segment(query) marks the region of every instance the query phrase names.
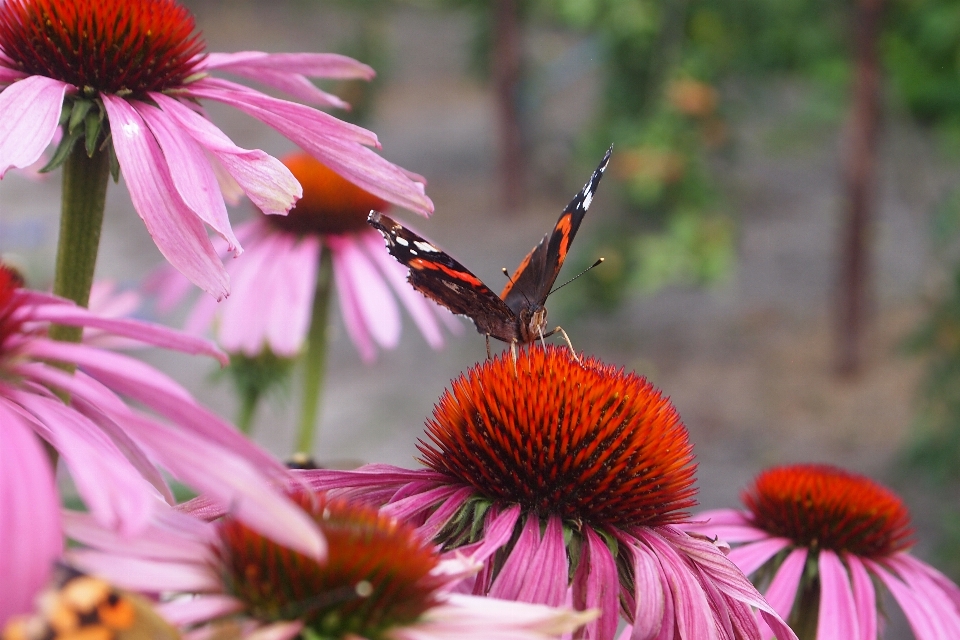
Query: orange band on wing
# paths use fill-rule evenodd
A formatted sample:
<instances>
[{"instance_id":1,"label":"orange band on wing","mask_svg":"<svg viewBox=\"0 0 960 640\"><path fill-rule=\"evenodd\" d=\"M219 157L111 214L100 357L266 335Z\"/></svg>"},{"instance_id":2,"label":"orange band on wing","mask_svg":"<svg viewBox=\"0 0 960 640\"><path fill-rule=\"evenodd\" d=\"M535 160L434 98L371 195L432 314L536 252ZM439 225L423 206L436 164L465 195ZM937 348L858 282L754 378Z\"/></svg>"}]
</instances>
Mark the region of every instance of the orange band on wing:
<instances>
[{"instance_id":1,"label":"orange band on wing","mask_svg":"<svg viewBox=\"0 0 960 640\"><path fill-rule=\"evenodd\" d=\"M566 213L556 224L554 233L559 231L562 232L562 237L558 255L561 265L567 254L570 242L572 227L571 223L572 217L572 213Z\"/></svg>"},{"instance_id":2,"label":"orange band on wing","mask_svg":"<svg viewBox=\"0 0 960 640\"><path fill-rule=\"evenodd\" d=\"M466 282L475 286L483 286L483 283L473 275L463 271L452 269L436 262L432 262L418 258L408 261L408 266L414 269L421 270L425 269L442 271L458 282Z\"/></svg>"}]
</instances>

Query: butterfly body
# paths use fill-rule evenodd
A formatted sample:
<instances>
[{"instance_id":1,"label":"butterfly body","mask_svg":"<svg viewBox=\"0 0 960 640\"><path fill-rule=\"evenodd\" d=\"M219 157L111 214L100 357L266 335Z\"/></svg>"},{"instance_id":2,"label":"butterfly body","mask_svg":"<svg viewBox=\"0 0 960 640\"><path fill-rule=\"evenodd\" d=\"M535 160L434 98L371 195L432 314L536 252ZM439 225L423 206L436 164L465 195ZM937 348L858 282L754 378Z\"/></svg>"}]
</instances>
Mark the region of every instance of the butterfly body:
<instances>
[{"instance_id":1,"label":"butterfly body","mask_svg":"<svg viewBox=\"0 0 960 640\"><path fill-rule=\"evenodd\" d=\"M389 253L409 269L408 279L412 286L424 295L458 315L465 315L473 321L479 333L513 345L529 343L552 334L556 330L547 332L547 312L545 304L569 250L570 245L591 203L612 151L611 147L584 187L566 207L552 230L529 253L510 277L508 283L499 296L462 264L420 236L388 217L376 211L370 213L367 221L383 235Z\"/></svg>"}]
</instances>

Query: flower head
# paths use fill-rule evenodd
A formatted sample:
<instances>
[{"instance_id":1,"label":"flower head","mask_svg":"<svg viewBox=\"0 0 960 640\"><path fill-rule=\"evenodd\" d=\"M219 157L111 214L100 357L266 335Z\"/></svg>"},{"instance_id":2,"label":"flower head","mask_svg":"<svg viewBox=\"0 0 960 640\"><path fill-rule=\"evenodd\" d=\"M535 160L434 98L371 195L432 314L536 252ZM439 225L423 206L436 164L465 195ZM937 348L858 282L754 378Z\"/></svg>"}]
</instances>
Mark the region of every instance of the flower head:
<instances>
[{"instance_id":1,"label":"flower head","mask_svg":"<svg viewBox=\"0 0 960 640\"><path fill-rule=\"evenodd\" d=\"M554 606L570 601L579 608L599 608L602 616L585 627L584 638L613 639L621 616L631 625L633 638L656 638L674 632L678 638L716 638L758 634L751 607L757 607L782 638L794 637L744 577L712 542L685 534L677 527L686 520L684 510L694 505L694 463L687 432L671 403L645 379L590 358L578 361L564 348L535 346L522 351L515 361L507 355L478 365L454 382L436 406L420 449L429 470L411 471L375 465L351 472L307 471L300 474L315 486L383 505L386 513L409 520L450 553L466 555L484 566L467 587L475 593Z\"/></svg>"},{"instance_id":2,"label":"flower head","mask_svg":"<svg viewBox=\"0 0 960 640\"><path fill-rule=\"evenodd\" d=\"M736 546L729 556L766 591L767 600L802 633L820 639L837 637L874 639L878 636L878 599L874 585L885 585L903 609L917 639L956 637L960 632L960 589L941 574L908 554L912 533L908 511L898 496L868 478L828 465L804 464L772 468L760 474L742 496L747 511L719 510L699 514L703 523L684 528L720 538Z\"/></svg>"},{"instance_id":3,"label":"flower head","mask_svg":"<svg viewBox=\"0 0 960 640\"><path fill-rule=\"evenodd\" d=\"M436 349L444 343L440 323L453 321L451 315L412 289L406 281L406 269L384 251L381 237L365 223L370 209L384 209L389 203L352 184L308 154L300 152L283 157L283 162L303 186L304 196L286 217L260 216L238 228L238 234L248 246L245 260L229 262L227 268L234 283L232 297L219 303L208 297L199 300L187 322L187 331L201 333L215 326L217 342L229 353L252 359L266 352L286 359L299 355L306 342L317 293L322 253L328 251L347 332L365 361L376 359L377 347L395 348L400 338L401 318L395 296L401 300L429 344ZM168 271L156 278L164 307L172 306L186 293L186 283Z\"/></svg>"},{"instance_id":4,"label":"flower head","mask_svg":"<svg viewBox=\"0 0 960 640\"><path fill-rule=\"evenodd\" d=\"M321 562L271 541L229 515L210 525L174 511L161 515L146 535L153 542L150 546L106 534L83 514L67 514L69 533L90 547L69 552L71 559L83 568L98 573L130 589L156 590L155 579L130 570L133 566L146 568L165 560L167 580L164 585L168 591L198 594L192 599L175 599L162 606L162 613L177 625L216 629L232 623L243 635L267 628L285 639L302 632L303 637L387 639L494 638L539 639L569 632L593 615L452 594L453 583L471 568L460 561L443 561L435 548L420 537L413 528L369 506L299 490L292 496L323 532L329 544L329 556Z\"/></svg>"},{"instance_id":5,"label":"flower head","mask_svg":"<svg viewBox=\"0 0 960 640\"><path fill-rule=\"evenodd\" d=\"M23 582L5 580L0 590L0 616L21 610L49 575L51 559L58 555L62 542L53 470L40 445L41 441L57 453L90 513L104 526L131 535L144 527L160 504L174 500L162 470L191 487L209 494L221 507L229 507L253 527L308 554L323 556L323 542L315 527L273 486L287 478L286 470L269 455L239 435L234 428L197 403L188 392L164 374L131 357L89 345L58 342L46 336L51 323L99 330L99 339L107 335L184 352L224 357L211 343L163 327L129 319L102 317L59 297L23 289L13 273L0 264L0 490L0 508L4 514L0 528L0 565L4 576L26 576ZM127 399L140 404L153 414L128 406ZM3 588L22 590L8 597ZM15 611L3 610L8 602Z\"/></svg>"},{"instance_id":6,"label":"flower head","mask_svg":"<svg viewBox=\"0 0 960 640\"><path fill-rule=\"evenodd\" d=\"M307 77L371 78L374 70L349 58L331 54L207 53L190 13L173 0L144 0L133 4L119 0L9 0L0 5L0 87L0 176L12 167L24 168L37 161L62 127L64 134L48 168L60 165L81 142L91 158L103 148L114 155L136 209L164 257L193 282L220 299L229 292L227 275L206 233L205 224L222 237L235 254L242 250L228 220L220 185L224 180L242 189L265 214L285 214L302 194L296 179L278 160L261 151L238 148L196 108L201 100L226 103L270 125L351 182L385 200L428 214L433 205L424 194L423 180L386 161L366 147L379 145L374 134L304 105L274 98L233 82L212 77L212 71L223 71L259 81L313 104L344 107L344 102L316 88Z\"/></svg>"}]
</instances>

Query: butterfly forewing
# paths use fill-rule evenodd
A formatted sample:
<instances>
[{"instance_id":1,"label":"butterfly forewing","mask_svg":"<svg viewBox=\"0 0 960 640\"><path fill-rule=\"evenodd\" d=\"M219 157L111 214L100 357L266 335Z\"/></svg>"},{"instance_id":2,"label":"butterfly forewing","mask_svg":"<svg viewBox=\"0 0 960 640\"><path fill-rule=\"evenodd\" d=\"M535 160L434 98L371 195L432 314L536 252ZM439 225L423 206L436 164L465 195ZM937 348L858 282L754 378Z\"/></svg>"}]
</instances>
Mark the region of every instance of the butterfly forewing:
<instances>
[{"instance_id":1,"label":"butterfly forewing","mask_svg":"<svg viewBox=\"0 0 960 640\"><path fill-rule=\"evenodd\" d=\"M518 314L522 308L542 307L557 278L570 246L589 207L608 163L612 150L611 146L585 185L566 207L557 222L552 232L545 235L538 245L534 247L515 271L500 296L511 310Z\"/></svg>"}]
</instances>

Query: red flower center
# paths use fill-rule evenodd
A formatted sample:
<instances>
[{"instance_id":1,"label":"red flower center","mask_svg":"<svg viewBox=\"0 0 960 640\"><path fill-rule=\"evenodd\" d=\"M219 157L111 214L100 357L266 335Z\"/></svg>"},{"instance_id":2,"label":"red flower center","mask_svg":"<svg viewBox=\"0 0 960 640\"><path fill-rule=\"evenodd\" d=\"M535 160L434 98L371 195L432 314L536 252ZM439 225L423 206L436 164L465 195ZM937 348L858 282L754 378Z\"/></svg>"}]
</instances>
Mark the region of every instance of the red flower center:
<instances>
[{"instance_id":1,"label":"red flower center","mask_svg":"<svg viewBox=\"0 0 960 640\"><path fill-rule=\"evenodd\" d=\"M774 535L788 538L801 546L849 552L865 558L886 556L912 545L909 513L898 496L868 478L826 465L796 465L770 469L757 476L753 487L744 493L742 500L753 515L754 524Z\"/></svg>"},{"instance_id":2,"label":"red flower center","mask_svg":"<svg viewBox=\"0 0 960 640\"><path fill-rule=\"evenodd\" d=\"M191 13L171 0L6 0L0 9L0 48L19 69L31 75L41 75L64 81L88 92L141 95L149 91L161 91L178 87L192 74L204 46Z\"/></svg>"},{"instance_id":3,"label":"red flower center","mask_svg":"<svg viewBox=\"0 0 960 640\"><path fill-rule=\"evenodd\" d=\"M684 519L683 510L695 505L693 452L686 430L671 402L645 379L590 358L578 363L566 347L537 346L522 350L515 363L509 354L476 366L454 382L440 399L426 430L431 443L419 442L424 464L437 471L455 476L488 498L523 505L528 511L544 516L552 514L596 526L660 525Z\"/></svg>"},{"instance_id":4,"label":"red flower center","mask_svg":"<svg viewBox=\"0 0 960 640\"><path fill-rule=\"evenodd\" d=\"M428 609L437 604L435 594L444 581L431 574L439 559L435 552L418 537L413 528L379 513L375 508L302 492L293 498L314 518L327 540L329 552L326 562L322 564L278 545L233 519L224 520L220 526L221 546L216 550L226 591L243 602L247 613L260 621L301 620L320 638L364 637L373 640L382 638L388 629L414 623Z\"/></svg>"},{"instance_id":5,"label":"red flower center","mask_svg":"<svg viewBox=\"0 0 960 640\"><path fill-rule=\"evenodd\" d=\"M18 306L15 293L18 288L23 286L23 279L19 273L5 265L0 264L0 355L3 355L5 351L4 347L8 337L20 330L21 321L15 321L12 316Z\"/></svg>"},{"instance_id":6,"label":"red flower center","mask_svg":"<svg viewBox=\"0 0 960 640\"><path fill-rule=\"evenodd\" d=\"M370 210L387 211L389 204L348 181L306 153L296 153L281 159L303 187L303 196L289 212L287 216L270 215L265 218L274 227L296 235L317 234L343 234L369 229L366 221Z\"/></svg>"}]
</instances>

